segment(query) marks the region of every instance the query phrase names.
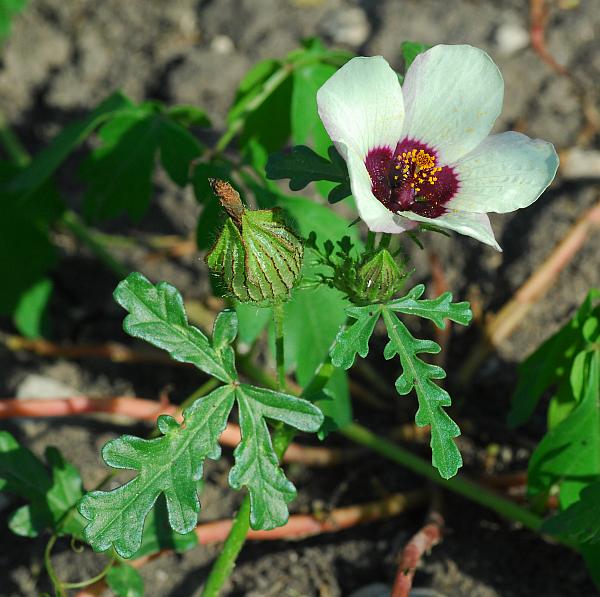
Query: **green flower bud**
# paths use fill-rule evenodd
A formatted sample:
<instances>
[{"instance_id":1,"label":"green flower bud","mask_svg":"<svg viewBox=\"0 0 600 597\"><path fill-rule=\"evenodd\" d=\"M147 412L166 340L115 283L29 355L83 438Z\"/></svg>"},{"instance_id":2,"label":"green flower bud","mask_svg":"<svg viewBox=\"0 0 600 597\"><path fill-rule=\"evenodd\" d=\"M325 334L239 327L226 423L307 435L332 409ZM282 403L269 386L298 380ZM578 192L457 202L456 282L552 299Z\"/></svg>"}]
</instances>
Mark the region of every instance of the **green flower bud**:
<instances>
[{"instance_id":1,"label":"green flower bud","mask_svg":"<svg viewBox=\"0 0 600 597\"><path fill-rule=\"evenodd\" d=\"M206 260L210 269L220 274L228 288L237 299L243 302L252 302L267 304L287 299L291 290L298 279L303 259L303 246L300 239L284 224L280 209L248 211L243 205L239 195L227 182L211 179L211 186L229 216L217 241L208 254Z\"/></svg>"},{"instance_id":2,"label":"green flower bud","mask_svg":"<svg viewBox=\"0 0 600 597\"><path fill-rule=\"evenodd\" d=\"M387 301L400 290L404 282L406 276L398 266L391 254L385 249L380 249L358 268L356 278L354 291L355 297L355 302L374 303Z\"/></svg>"}]
</instances>

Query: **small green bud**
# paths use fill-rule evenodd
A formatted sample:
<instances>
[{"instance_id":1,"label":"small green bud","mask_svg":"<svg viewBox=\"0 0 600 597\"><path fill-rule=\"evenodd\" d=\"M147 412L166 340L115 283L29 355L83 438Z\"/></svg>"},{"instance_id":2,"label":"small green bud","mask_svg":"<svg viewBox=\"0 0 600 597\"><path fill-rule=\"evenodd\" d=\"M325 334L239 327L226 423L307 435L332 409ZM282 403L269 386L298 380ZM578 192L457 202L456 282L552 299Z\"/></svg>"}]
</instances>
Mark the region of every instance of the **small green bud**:
<instances>
[{"instance_id":1,"label":"small green bud","mask_svg":"<svg viewBox=\"0 0 600 597\"><path fill-rule=\"evenodd\" d=\"M228 288L239 301L267 304L287 299L298 278L302 264L303 254L303 246L301 241L284 223L280 209L248 211L243 205L238 193L227 182L211 179L211 186L229 216L217 241L208 254L206 260L210 269L220 274Z\"/></svg>"},{"instance_id":2,"label":"small green bud","mask_svg":"<svg viewBox=\"0 0 600 597\"><path fill-rule=\"evenodd\" d=\"M358 268L355 292L357 300L368 303L386 302L402 288L406 276L398 266L394 259L387 249L380 249L364 263Z\"/></svg>"}]
</instances>

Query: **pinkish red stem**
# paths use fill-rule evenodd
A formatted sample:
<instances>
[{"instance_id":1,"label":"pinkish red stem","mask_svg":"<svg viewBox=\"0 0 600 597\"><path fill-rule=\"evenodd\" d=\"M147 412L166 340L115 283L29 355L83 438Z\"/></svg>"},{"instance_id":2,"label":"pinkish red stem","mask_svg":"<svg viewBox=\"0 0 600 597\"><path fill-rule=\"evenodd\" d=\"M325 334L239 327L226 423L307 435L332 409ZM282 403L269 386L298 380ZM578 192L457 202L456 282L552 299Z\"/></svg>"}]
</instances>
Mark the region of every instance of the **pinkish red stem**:
<instances>
[{"instance_id":1,"label":"pinkish red stem","mask_svg":"<svg viewBox=\"0 0 600 597\"><path fill-rule=\"evenodd\" d=\"M429 494L424 490L419 490L404 494L394 494L381 501L335 509L322 515L292 515L284 526L268 531L252 530L248 532L247 539L256 541L295 540L326 533L333 533L362 524L395 516L424 502ZM229 519L200 524L196 527L195 532L201 545L206 545L224 542L234 521ZM76 597L97 597L107 588L103 580L79 592ZM172 551L164 550L157 553L127 562L132 566L138 569L150 562Z\"/></svg>"},{"instance_id":2,"label":"pinkish red stem","mask_svg":"<svg viewBox=\"0 0 600 597\"><path fill-rule=\"evenodd\" d=\"M436 512L432 512L429 516L429 521L419 532L412 537L403 550L396 578L393 587L391 597L408 597L411 590L414 577L416 570L423 555L428 552L437 544L441 541L444 522L442 516Z\"/></svg>"},{"instance_id":3,"label":"pinkish red stem","mask_svg":"<svg viewBox=\"0 0 600 597\"><path fill-rule=\"evenodd\" d=\"M105 413L123 415L137 420L154 421L161 414L168 414L182 421L180 408L165 401L159 402L151 400L127 396L98 398L93 398L86 396L74 396L76 397L49 399L0 399L0 419L15 417L52 417L73 416L94 413ZM293 442L287 449L284 459L285 463L300 463L308 466L325 467L335 465L352 458L355 453L332 448L304 446ZM230 422L218 440L222 446L235 447L241 440L240 427Z\"/></svg>"}]
</instances>

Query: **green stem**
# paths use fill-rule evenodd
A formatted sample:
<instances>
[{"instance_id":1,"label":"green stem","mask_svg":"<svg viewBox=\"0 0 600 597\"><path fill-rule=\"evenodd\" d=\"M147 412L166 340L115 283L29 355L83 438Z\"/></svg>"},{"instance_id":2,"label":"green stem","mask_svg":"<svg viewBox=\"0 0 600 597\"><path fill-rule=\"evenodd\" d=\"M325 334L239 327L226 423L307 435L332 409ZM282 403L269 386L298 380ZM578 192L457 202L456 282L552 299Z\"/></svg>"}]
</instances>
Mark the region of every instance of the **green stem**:
<instances>
[{"instance_id":1,"label":"green stem","mask_svg":"<svg viewBox=\"0 0 600 597\"><path fill-rule=\"evenodd\" d=\"M53 534L50 538L46 546L44 553L44 560L46 569L55 590L56 595L60 597L66 597L65 589L73 589L84 588L93 584L105 577L116 561L111 559L99 574L87 580L75 582L62 582L57 576L51 561L51 552L59 536Z\"/></svg>"},{"instance_id":2,"label":"green stem","mask_svg":"<svg viewBox=\"0 0 600 597\"><path fill-rule=\"evenodd\" d=\"M367 234L367 238L365 250L368 252L373 250L375 241L375 233L369 230Z\"/></svg>"},{"instance_id":3,"label":"green stem","mask_svg":"<svg viewBox=\"0 0 600 597\"><path fill-rule=\"evenodd\" d=\"M214 151L214 155L218 155L224 151L232 140L243 128L248 113L258 108L273 92L278 87L283 83L292 72L292 69L288 67L282 67L270 76L265 82L262 89L247 105L245 109L229 126L216 143Z\"/></svg>"},{"instance_id":4,"label":"green stem","mask_svg":"<svg viewBox=\"0 0 600 597\"><path fill-rule=\"evenodd\" d=\"M245 542L248 531L250 527L250 499L248 494L246 494L234 520L232 527L220 553L212 568L204 588L202 595L204 597L218 597L222 587L231 574L238 556Z\"/></svg>"},{"instance_id":5,"label":"green stem","mask_svg":"<svg viewBox=\"0 0 600 597\"><path fill-rule=\"evenodd\" d=\"M59 597L66 597L66 594L60 581L57 576L51 561L51 552L58 538L54 533L49 540L44 551L44 561L47 572L55 591L55 594Z\"/></svg>"},{"instance_id":6,"label":"green stem","mask_svg":"<svg viewBox=\"0 0 600 597\"><path fill-rule=\"evenodd\" d=\"M333 58L324 60L321 56L309 56L302 60L298 60L284 64L276 71L262 84L262 88L246 105L244 109L229 125L215 145L213 156L219 155L224 151L235 136L241 132L247 119L249 113L257 109L287 78L293 74L294 70L317 63L331 64L338 67L342 65L345 60L340 61Z\"/></svg>"},{"instance_id":7,"label":"green stem","mask_svg":"<svg viewBox=\"0 0 600 597\"><path fill-rule=\"evenodd\" d=\"M382 233L379 244L379 248L383 249L387 249L389 246L391 241L392 235L389 233Z\"/></svg>"},{"instance_id":8,"label":"green stem","mask_svg":"<svg viewBox=\"0 0 600 597\"><path fill-rule=\"evenodd\" d=\"M61 219L62 223L82 242L112 271L120 278L126 277L131 271L110 254L103 245L85 225L76 213L68 209L63 215Z\"/></svg>"},{"instance_id":9,"label":"green stem","mask_svg":"<svg viewBox=\"0 0 600 597\"><path fill-rule=\"evenodd\" d=\"M340 433L352 440L371 449L440 485L496 512L505 518L515 521L532 530L539 531L542 523L542 518L530 511L472 482L458 476L445 480L441 478L437 470L426 461L407 450L380 437L361 425L354 423L340 429Z\"/></svg>"},{"instance_id":10,"label":"green stem","mask_svg":"<svg viewBox=\"0 0 600 597\"><path fill-rule=\"evenodd\" d=\"M273 313L275 333L275 350L277 379L278 391L286 391L286 381L284 355L284 307L282 302L276 302L273 307Z\"/></svg>"},{"instance_id":11,"label":"green stem","mask_svg":"<svg viewBox=\"0 0 600 597\"><path fill-rule=\"evenodd\" d=\"M235 565L236 560L245 542L247 533L250 528L250 497L246 495L236 515L233 525L222 549L209 575L202 594L203 597L218 597L220 590L230 575ZM328 355L325 360L318 367L309 383L302 392L302 396L307 397L321 390L329 380L334 370ZM275 451L280 460L295 435L295 430L287 425L283 425L274 432L272 440ZM283 359L283 350L279 358Z\"/></svg>"},{"instance_id":12,"label":"green stem","mask_svg":"<svg viewBox=\"0 0 600 597\"><path fill-rule=\"evenodd\" d=\"M73 589L84 588L93 584L97 582L106 576L114 564L115 564L115 560L111 560L99 574L94 577L83 581L77 582L63 582L61 586L65 589Z\"/></svg>"},{"instance_id":13,"label":"green stem","mask_svg":"<svg viewBox=\"0 0 600 597\"><path fill-rule=\"evenodd\" d=\"M30 160L30 156L8 124L3 114L0 113L0 141L3 145L10 159L17 165L21 167L25 166Z\"/></svg>"}]
</instances>

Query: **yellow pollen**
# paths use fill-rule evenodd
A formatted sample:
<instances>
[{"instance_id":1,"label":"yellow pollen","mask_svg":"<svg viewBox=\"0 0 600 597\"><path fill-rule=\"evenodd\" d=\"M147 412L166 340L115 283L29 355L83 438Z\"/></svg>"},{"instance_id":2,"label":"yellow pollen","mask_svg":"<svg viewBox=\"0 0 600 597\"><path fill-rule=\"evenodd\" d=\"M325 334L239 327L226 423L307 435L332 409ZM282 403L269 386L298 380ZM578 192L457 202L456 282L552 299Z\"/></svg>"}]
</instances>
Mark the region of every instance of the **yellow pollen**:
<instances>
[{"instance_id":1,"label":"yellow pollen","mask_svg":"<svg viewBox=\"0 0 600 597\"><path fill-rule=\"evenodd\" d=\"M400 175L410 186L418 194L421 190L421 184L428 183L433 186L439 178L435 175L442 170L442 167L436 166L436 157L421 149L414 148L408 151L404 151L396 155L398 162L395 166L395 170L399 170L398 175L394 175L394 181L398 180Z\"/></svg>"}]
</instances>

